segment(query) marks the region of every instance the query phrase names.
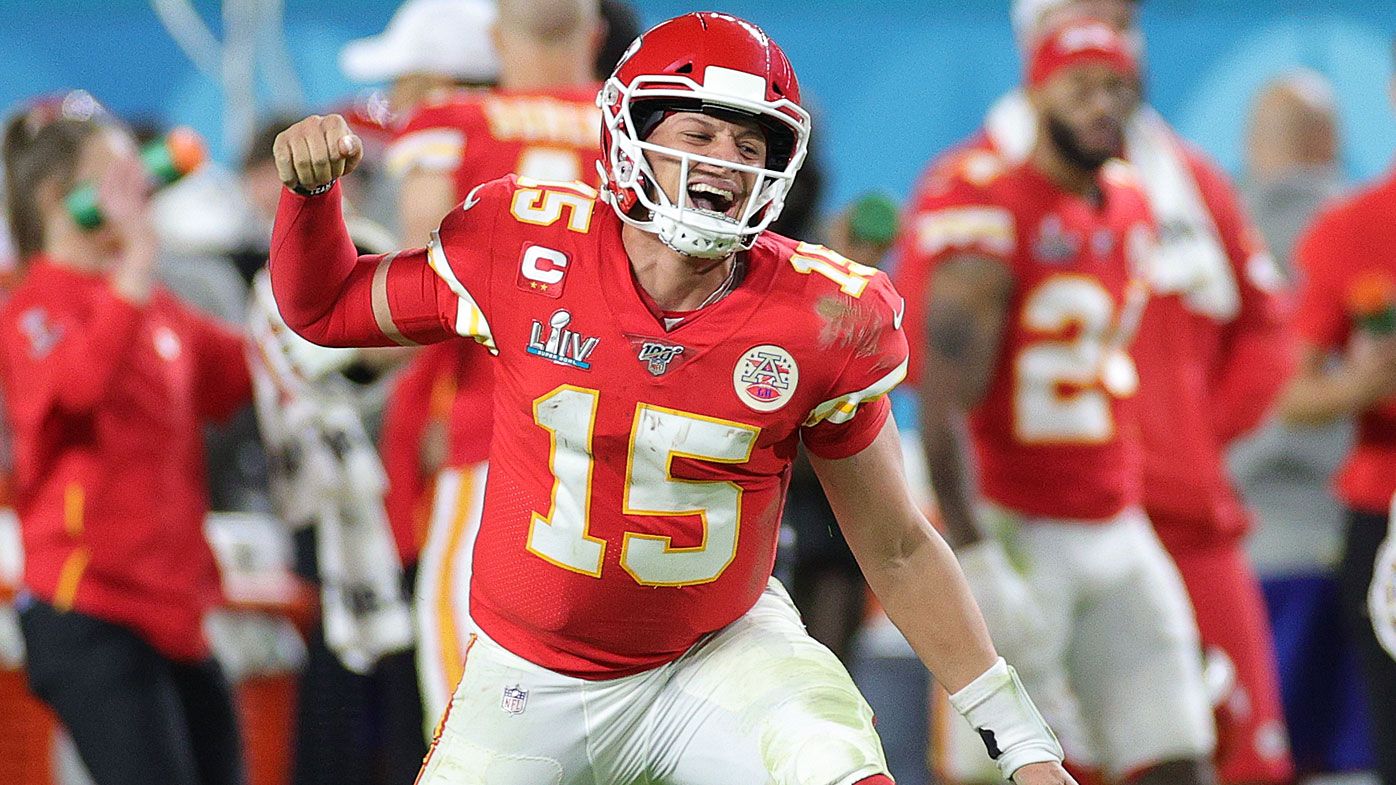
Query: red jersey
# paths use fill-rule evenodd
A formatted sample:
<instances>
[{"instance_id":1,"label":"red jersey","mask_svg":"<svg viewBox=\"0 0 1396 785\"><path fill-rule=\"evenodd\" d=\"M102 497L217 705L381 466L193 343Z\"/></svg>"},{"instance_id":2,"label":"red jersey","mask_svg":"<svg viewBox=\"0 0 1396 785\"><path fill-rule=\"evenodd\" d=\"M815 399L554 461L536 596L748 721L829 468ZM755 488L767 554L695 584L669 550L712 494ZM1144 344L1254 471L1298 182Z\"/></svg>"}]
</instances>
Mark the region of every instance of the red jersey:
<instances>
[{"instance_id":1,"label":"red jersey","mask_svg":"<svg viewBox=\"0 0 1396 785\"><path fill-rule=\"evenodd\" d=\"M475 186L510 173L541 180L597 182L596 163L599 157L600 111L595 104L598 85L524 93L459 91L417 109L401 129L388 151L388 168L401 175L415 169L452 173L461 199Z\"/></svg>"},{"instance_id":2,"label":"red jersey","mask_svg":"<svg viewBox=\"0 0 1396 785\"><path fill-rule=\"evenodd\" d=\"M457 334L475 337L497 353L489 479L473 563L471 614L482 629L505 647L544 667L581 678L609 678L646 670L677 658L703 636L732 622L753 606L772 572L784 495L798 440L826 459L854 455L871 443L889 416L885 394L904 376L906 361L900 299L882 274L818 247L765 233L743 259L746 273L734 292L667 331L642 299L622 243L620 219L584 184L544 184L510 177L484 185L447 216L429 253L432 280L420 251L354 265L352 250L324 231L339 219L338 197L283 196L272 263L281 311L317 341L387 342L379 324L418 342ZM326 313L326 278L346 282L346 294Z\"/></svg>"},{"instance_id":3,"label":"red jersey","mask_svg":"<svg viewBox=\"0 0 1396 785\"><path fill-rule=\"evenodd\" d=\"M599 155L600 111L595 104L598 85L526 93L458 91L441 100L423 105L406 122L388 152L388 169L400 175L416 169L452 174L458 202L479 184L513 173L541 180L567 181L580 180L594 186L600 182L596 167ZM486 415L492 392L492 373L479 367L484 351L467 343L457 342L444 351L460 353L454 364L459 373L455 381L456 395L450 422L448 466L465 466L486 459L491 432L491 419ZM410 238L410 242L425 242L426 238Z\"/></svg>"},{"instance_id":4,"label":"red jersey","mask_svg":"<svg viewBox=\"0 0 1396 785\"><path fill-rule=\"evenodd\" d=\"M1127 348L1144 301L1143 265L1153 241L1152 219L1126 165L1110 163L1100 176L1101 206L1057 187L1029 164L1009 166L993 153L969 149L933 166L917 191L899 246L898 288L909 295L909 324L925 326L932 273L938 263L965 253L997 260L1008 267L1015 282L991 382L982 401L968 415L983 496L996 503L1027 515L1082 520L1106 519L1139 500L1139 454L1136 411L1127 400L1138 383ZM922 340L913 341L911 378L919 380Z\"/></svg>"},{"instance_id":5,"label":"red jersey","mask_svg":"<svg viewBox=\"0 0 1396 785\"><path fill-rule=\"evenodd\" d=\"M1387 177L1323 211L1300 239L1295 253L1296 265L1302 279L1295 324L1302 339L1316 348L1340 351L1355 337L1352 301L1361 296L1361 288L1396 288L1396 224L1390 217L1396 208L1396 172ZM1380 402L1359 415L1356 444L1336 480L1339 494L1348 507L1374 513L1386 513L1396 492L1396 395Z\"/></svg>"},{"instance_id":6,"label":"red jersey","mask_svg":"<svg viewBox=\"0 0 1396 785\"><path fill-rule=\"evenodd\" d=\"M1179 255L1160 254L1148 273L1152 294L1133 350L1141 381L1138 399L1143 475L1143 505L1161 540L1169 550L1235 539L1247 531L1251 518L1225 467L1227 445L1258 425L1278 395L1293 366L1293 338L1287 324L1289 303L1277 268L1221 171L1195 148L1176 137L1172 145L1182 159L1206 211L1224 255L1213 268L1176 265ZM996 134L985 131L967 143L969 149L996 150L995 138L1015 138L1001 123ZM1160 228L1161 242L1190 241L1196 226L1166 226Z\"/></svg>"},{"instance_id":7,"label":"red jersey","mask_svg":"<svg viewBox=\"0 0 1396 785\"><path fill-rule=\"evenodd\" d=\"M38 258L0 314L0 374L8 424L14 439L16 509L20 518L25 551L24 585L48 602L130 627L163 653L175 659L197 659L209 654L201 628L203 614L220 596L215 560L204 536L207 496L201 425L207 420L229 416L251 399L242 338L186 308L160 289L143 309L117 298L103 277L84 274Z\"/></svg>"}]
</instances>

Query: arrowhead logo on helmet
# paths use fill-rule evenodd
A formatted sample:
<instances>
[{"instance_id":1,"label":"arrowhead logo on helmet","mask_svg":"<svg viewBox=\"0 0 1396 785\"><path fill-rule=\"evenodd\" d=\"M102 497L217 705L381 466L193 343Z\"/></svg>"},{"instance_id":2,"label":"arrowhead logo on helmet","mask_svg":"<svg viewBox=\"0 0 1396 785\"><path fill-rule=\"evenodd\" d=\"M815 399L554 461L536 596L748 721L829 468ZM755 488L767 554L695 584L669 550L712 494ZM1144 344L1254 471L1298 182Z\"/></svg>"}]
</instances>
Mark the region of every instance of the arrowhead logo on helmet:
<instances>
[{"instance_id":1,"label":"arrowhead logo on helmet","mask_svg":"<svg viewBox=\"0 0 1396 785\"><path fill-rule=\"evenodd\" d=\"M719 258L750 247L781 210L788 190L806 155L811 120L800 104L800 90L794 71L780 47L755 25L725 13L690 13L664 22L638 37L597 95L603 118L601 172L605 197L623 221L660 237L670 248L694 257ZM720 117L738 116L758 122L767 136L767 155L764 167L714 159L645 141L656 113L670 110L701 112ZM755 177L737 218L674 203L657 184L646 154L672 157L683 164L679 193L688 191L688 174L695 164L708 164Z\"/></svg>"}]
</instances>

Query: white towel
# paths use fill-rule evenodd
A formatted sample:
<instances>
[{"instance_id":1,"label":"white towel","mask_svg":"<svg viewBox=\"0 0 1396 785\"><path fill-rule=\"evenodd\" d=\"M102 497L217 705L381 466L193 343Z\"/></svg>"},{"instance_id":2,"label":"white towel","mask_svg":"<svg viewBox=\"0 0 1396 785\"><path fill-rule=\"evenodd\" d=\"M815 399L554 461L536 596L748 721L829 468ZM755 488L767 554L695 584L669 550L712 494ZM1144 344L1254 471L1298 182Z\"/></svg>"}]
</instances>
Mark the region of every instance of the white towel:
<instances>
[{"instance_id":1,"label":"white towel","mask_svg":"<svg viewBox=\"0 0 1396 785\"><path fill-rule=\"evenodd\" d=\"M1150 282L1155 292L1180 294L1192 310L1224 322L1235 318L1240 308L1240 291L1214 221L1191 172L1178 137L1157 112L1145 105L1137 111L1126 128L1126 157L1135 170L1159 227L1159 242L1150 270ZM1037 122L1035 113L1022 92L1014 91L1001 98L986 116L985 130L1000 155L1016 164L1026 160L1036 140Z\"/></svg>"},{"instance_id":2,"label":"white towel","mask_svg":"<svg viewBox=\"0 0 1396 785\"><path fill-rule=\"evenodd\" d=\"M322 616L326 643L350 671L366 674L382 656L407 649L412 641L411 617L402 589L402 570L383 504L387 477L353 403L353 394L337 371L354 361L355 351L321 348L295 335L282 321L272 296L269 279L264 271L254 283L248 326L255 348L251 360L257 413L263 439L272 458L272 494L280 515L294 527L315 526L317 562L322 589Z\"/></svg>"},{"instance_id":3,"label":"white towel","mask_svg":"<svg viewBox=\"0 0 1396 785\"><path fill-rule=\"evenodd\" d=\"M1396 659L1396 497L1391 505L1388 534L1377 553L1373 579L1369 589L1368 606L1374 629L1382 646L1392 657Z\"/></svg>"}]
</instances>

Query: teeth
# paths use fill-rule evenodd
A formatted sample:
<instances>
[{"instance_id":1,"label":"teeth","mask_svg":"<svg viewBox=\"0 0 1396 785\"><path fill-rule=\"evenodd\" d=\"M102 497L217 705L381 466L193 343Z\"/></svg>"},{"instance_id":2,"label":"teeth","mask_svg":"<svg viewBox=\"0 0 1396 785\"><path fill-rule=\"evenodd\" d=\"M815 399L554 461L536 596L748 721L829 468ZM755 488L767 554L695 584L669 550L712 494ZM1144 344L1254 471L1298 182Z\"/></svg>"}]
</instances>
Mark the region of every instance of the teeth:
<instances>
[{"instance_id":1,"label":"teeth","mask_svg":"<svg viewBox=\"0 0 1396 785\"><path fill-rule=\"evenodd\" d=\"M724 189L705 183L696 183L689 186L690 193L705 193L715 195L723 198L729 201L733 200L735 195L732 191Z\"/></svg>"}]
</instances>

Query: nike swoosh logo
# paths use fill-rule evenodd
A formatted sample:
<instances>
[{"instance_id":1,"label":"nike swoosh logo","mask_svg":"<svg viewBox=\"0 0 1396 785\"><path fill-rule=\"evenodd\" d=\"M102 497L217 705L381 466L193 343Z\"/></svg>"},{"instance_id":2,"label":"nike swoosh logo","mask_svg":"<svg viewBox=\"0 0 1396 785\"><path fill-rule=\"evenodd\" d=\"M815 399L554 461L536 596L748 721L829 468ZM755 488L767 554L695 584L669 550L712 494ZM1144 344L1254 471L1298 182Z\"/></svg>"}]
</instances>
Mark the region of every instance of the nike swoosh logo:
<instances>
[{"instance_id":1,"label":"nike swoosh logo","mask_svg":"<svg viewBox=\"0 0 1396 785\"><path fill-rule=\"evenodd\" d=\"M894 330L899 330L901 329L905 311L905 299L900 297L898 307L894 315L894 320L893 322Z\"/></svg>"},{"instance_id":2,"label":"nike swoosh logo","mask_svg":"<svg viewBox=\"0 0 1396 785\"><path fill-rule=\"evenodd\" d=\"M474 206L479 203L480 199L477 192L486 184L480 184L471 190L467 195L461 206L461 211L468 211Z\"/></svg>"}]
</instances>

